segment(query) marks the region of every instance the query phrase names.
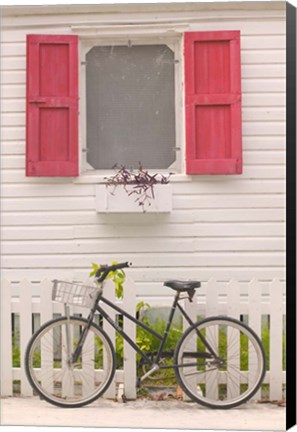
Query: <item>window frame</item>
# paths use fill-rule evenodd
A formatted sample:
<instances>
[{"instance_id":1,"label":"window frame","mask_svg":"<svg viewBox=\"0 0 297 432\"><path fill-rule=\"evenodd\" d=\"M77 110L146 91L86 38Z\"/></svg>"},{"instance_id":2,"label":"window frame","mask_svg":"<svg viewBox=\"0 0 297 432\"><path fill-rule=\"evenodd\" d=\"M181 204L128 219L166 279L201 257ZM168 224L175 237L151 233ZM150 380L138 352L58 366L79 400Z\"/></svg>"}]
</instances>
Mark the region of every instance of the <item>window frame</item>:
<instances>
[{"instance_id":1,"label":"window frame","mask_svg":"<svg viewBox=\"0 0 297 432\"><path fill-rule=\"evenodd\" d=\"M95 46L117 45L121 46L134 45L166 45L173 51L175 62L174 66L175 114L175 141L174 145L176 156L176 160L171 166L166 169L150 169L151 172L156 172L164 173L173 172L177 174L183 174L185 170L185 116L184 95L183 91L184 85L184 79L183 40L183 33L179 33L172 35L152 36L148 35L137 35L132 37L115 36L106 38L90 36L79 36L79 136L79 176L83 179L90 176L97 177L112 175L114 173L112 169L106 170L95 169L88 164L86 156L87 154L87 143L86 139L87 133L86 102L86 55L91 48ZM141 161L145 165L145 162Z\"/></svg>"}]
</instances>

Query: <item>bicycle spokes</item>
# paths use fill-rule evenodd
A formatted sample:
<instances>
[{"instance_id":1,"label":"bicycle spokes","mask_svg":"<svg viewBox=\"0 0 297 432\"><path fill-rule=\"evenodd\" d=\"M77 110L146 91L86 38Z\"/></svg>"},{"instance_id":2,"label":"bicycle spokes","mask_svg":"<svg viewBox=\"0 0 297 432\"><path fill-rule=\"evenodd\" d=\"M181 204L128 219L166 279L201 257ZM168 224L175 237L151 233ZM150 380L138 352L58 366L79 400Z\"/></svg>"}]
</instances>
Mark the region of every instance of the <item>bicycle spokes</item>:
<instances>
[{"instance_id":1,"label":"bicycle spokes","mask_svg":"<svg viewBox=\"0 0 297 432\"><path fill-rule=\"evenodd\" d=\"M263 351L256 336L246 327L236 320L216 318L206 320L200 324L189 329L182 338L175 357L178 364L177 376L188 395L198 401L213 407L228 406L241 403L249 398L258 388L263 378L265 372ZM202 335L202 339L197 336L197 327ZM207 348L203 342L204 338L207 342ZM211 346L211 353L207 350Z\"/></svg>"}]
</instances>

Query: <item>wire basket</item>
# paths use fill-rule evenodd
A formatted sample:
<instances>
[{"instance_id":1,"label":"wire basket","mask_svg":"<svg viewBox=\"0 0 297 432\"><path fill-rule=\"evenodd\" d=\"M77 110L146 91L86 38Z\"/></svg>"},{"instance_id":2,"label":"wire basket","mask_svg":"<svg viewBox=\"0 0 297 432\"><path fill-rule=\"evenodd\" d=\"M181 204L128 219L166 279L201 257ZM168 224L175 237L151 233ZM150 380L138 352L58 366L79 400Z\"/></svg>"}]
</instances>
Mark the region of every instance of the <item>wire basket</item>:
<instances>
[{"instance_id":1,"label":"wire basket","mask_svg":"<svg viewBox=\"0 0 297 432\"><path fill-rule=\"evenodd\" d=\"M53 283L52 296L52 300L66 304L67 304L89 308L93 307L94 303L102 291L102 288L99 286L92 286L58 280L54 280Z\"/></svg>"}]
</instances>

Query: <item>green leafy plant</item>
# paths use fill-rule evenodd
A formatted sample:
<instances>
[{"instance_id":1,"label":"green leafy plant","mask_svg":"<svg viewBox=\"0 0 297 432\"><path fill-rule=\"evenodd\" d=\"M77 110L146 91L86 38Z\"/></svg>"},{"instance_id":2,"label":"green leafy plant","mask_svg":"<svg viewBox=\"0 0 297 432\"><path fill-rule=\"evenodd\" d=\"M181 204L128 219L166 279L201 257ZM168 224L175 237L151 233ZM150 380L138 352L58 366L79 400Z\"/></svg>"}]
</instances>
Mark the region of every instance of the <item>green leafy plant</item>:
<instances>
[{"instance_id":1,"label":"green leafy plant","mask_svg":"<svg viewBox=\"0 0 297 432\"><path fill-rule=\"evenodd\" d=\"M16 341L16 339L13 335L12 342L12 363L13 367L19 368L21 365L20 363L21 353L19 344Z\"/></svg>"},{"instance_id":2,"label":"green leafy plant","mask_svg":"<svg viewBox=\"0 0 297 432\"><path fill-rule=\"evenodd\" d=\"M114 271L110 271L108 275L107 274L107 279L111 279L114 282L115 286L116 294L117 298L121 299L123 296L123 285L125 281L126 275L123 269L119 269ZM102 266L97 264L98 263L92 263L92 270L89 276L91 277L95 276L97 272ZM110 264L114 265L118 263L114 261Z\"/></svg>"}]
</instances>

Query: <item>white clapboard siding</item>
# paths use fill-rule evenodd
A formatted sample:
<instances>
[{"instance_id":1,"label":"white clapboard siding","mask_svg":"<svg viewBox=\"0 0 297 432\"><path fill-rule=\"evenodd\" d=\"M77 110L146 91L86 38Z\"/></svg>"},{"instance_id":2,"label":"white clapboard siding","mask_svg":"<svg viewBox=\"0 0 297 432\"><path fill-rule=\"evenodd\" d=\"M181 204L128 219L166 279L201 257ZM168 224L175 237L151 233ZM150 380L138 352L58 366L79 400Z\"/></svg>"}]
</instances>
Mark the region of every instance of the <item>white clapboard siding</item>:
<instances>
[{"instance_id":1,"label":"white clapboard siding","mask_svg":"<svg viewBox=\"0 0 297 432\"><path fill-rule=\"evenodd\" d=\"M283 348L283 317L285 310L284 283L276 279L263 284L254 279L245 285L235 280L221 284L211 277L196 293L193 303L184 302L184 306L194 321L197 317L225 315L238 319L243 315L248 317L248 323L261 339L261 316L269 316L270 342L270 368L265 377L264 383L269 385L270 400L283 399L283 387L286 381L285 373L282 362ZM1 289L2 324L1 329L1 366L2 377L1 396L13 395L13 380L21 380L21 396L30 396L32 392L24 372L24 364L17 368L12 365L12 351L11 337L12 313L19 315L19 332L20 348L22 359L32 331L32 313L40 315L40 323L42 324L51 319L54 313L63 313L63 305L51 301L51 282L47 279L36 285L24 280L16 285L4 280ZM105 397L115 398L117 390L117 384L124 383L124 389L126 397L132 399L136 397L135 385L136 371L136 355L129 345L124 343L124 370L117 370L114 381L106 393ZM119 303L115 298L114 287L110 282L105 285L104 294L109 299L122 305L123 308L133 315L136 309L136 286L132 279L128 278L125 283L123 301ZM169 306L172 301L173 291L166 287L169 296L150 299L144 299L154 306ZM132 340L135 340L135 326L124 317L124 328ZM108 323L104 323L104 328L113 342L115 341L115 333L113 329ZM86 317L88 310L76 307L71 307L71 313L82 313ZM114 319L115 314L111 309L103 306ZM252 398L261 399L260 391ZM39 294L36 298L36 288ZM184 322L184 328L188 327Z\"/></svg>"},{"instance_id":2,"label":"white clapboard siding","mask_svg":"<svg viewBox=\"0 0 297 432\"><path fill-rule=\"evenodd\" d=\"M36 255L48 253L88 253L95 254L94 259L99 253L102 257L102 252L118 254L122 254L126 252L126 256L130 256L136 254L144 241L143 238L134 238L133 240L128 237L113 239L90 239L64 240L46 240L14 242L3 241L3 252L11 254L36 254ZM284 251L284 238L280 237L263 237L245 238L244 241L240 238L233 237L213 238L188 238L184 237L166 238L158 241L158 237L145 237L146 248L145 252L163 252L170 253L170 251L191 252L196 252L237 251ZM155 268L150 268L151 273L155 271ZM177 269L177 271L182 271L182 269Z\"/></svg>"},{"instance_id":3,"label":"white clapboard siding","mask_svg":"<svg viewBox=\"0 0 297 432\"><path fill-rule=\"evenodd\" d=\"M265 165L254 165L244 166L240 179L244 181L256 179L285 179L285 169L283 165L277 165L273 166ZM44 178L32 177L25 177L23 169L11 169L9 170L3 170L2 175L2 179L3 183L20 183L27 184L29 188L31 184L48 184L49 181ZM243 142L244 150L247 150L247 144L251 141L253 141L252 147L255 148L269 150L275 148L276 150L283 149L285 144L284 137L277 136L270 140L267 136L260 139L256 137L244 137ZM87 176L73 182L74 187L78 188L78 185L88 183L96 183L95 179ZM54 179L49 180L52 185L55 185L63 183L60 178ZM183 176L177 177L172 183L180 181L186 186ZM199 176L202 181L209 178L209 176ZM216 177L217 182L222 181L222 177ZM96 181L99 183L103 181L102 176Z\"/></svg>"},{"instance_id":4,"label":"white clapboard siding","mask_svg":"<svg viewBox=\"0 0 297 432\"><path fill-rule=\"evenodd\" d=\"M237 208L247 208L245 207L259 208L263 208L263 201L265 198L265 207L276 208L283 208L285 203L285 195L273 194L266 195L262 194L247 194L243 196L233 194L217 195L204 196L206 195L173 195L173 203L174 209L188 209L211 208L215 209L222 208L232 208L232 204ZM44 211L51 211L80 210L93 209L95 212L94 196L89 196L67 197L64 198L60 197L55 197L33 198L29 200L25 198L18 198L17 200L9 198L3 198L2 203L2 209L4 212L9 211L23 211L26 207L32 211L39 211L42 207ZM128 198L133 200L133 196Z\"/></svg>"},{"instance_id":5,"label":"white clapboard siding","mask_svg":"<svg viewBox=\"0 0 297 432\"><path fill-rule=\"evenodd\" d=\"M207 195L211 194L216 195L220 193L237 194L235 193L244 194L248 193L259 194L263 193L268 194L285 192L285 185L283 181L277 180L255 180L251 181L247 180L243 181L238 179L237 181L229 179L224 179L219 183L213 179L209 178L188 182L185 189L185 184L177 181L173 177L172 182L174 189L174 193L177 195L192 195L200 194ZM52 184L40 184L36 183L31 185L29 189L26 184L17 185L8 183L2 185L2 198L17 197L26 197L30 198L37 197L50 197L54 195L58 197L93 195L94 191L94 185L88 184L81 184L77 191L71 185L63 183L54 191ZM263 150L257 151L247 151L246 153L250 152L254 155L264 157L266 152L268 158L271 154L275 158L284 153L280 151L272 151L268 153ZM95 215L98 222L103 221L107 222L113 218L113 215L109 215L105 220L101 216ZM150 215L144 215L146 217L133 219L139 223L144 223ZM170 220L175 217L175 213L172 213L167 216ZM117 218L122 217L117 215ZM133 218L133 215L128 216Z\"/></svg>"},{"instance_id":6,"label":"white clapboard siding","mask_svg":"<svg viewBox=\"0 0 297 432\"><path fill-rule=\"evenodd\" d=\"M213 224L209 223L177 224L168 224L164 227L157 227L138 225L133 226L129 225L121 227L118 231L107 225L101 225L77 226L73 227L69 226L52 226L22 227L20 232L20 227L7 227L2 236L2 240L32 240L53 239L57 238L62 239L82 239L87 238L91 239L100 238L110 238L116 233L119 238L158 237L193 237L194 232L196 237L239 237L283 237L285 228L281 222L275 222L273 223L252 224L250 223L235 223Z\"/></svg>"},{"instance_id":7,"label":"white clapboard siding","mask_svg":"<svg viewBox=\"0 0 297 432\"><path fill-rule=\"evenodd\" d=\"M133 268L141 268L150 267L155 264L154 260L158 260L158 267L176 267L183 266L196 267L198 276L198 268L205 267L210 267L216 263L217 267L227 267L231 264L234 267L242 267L242 262L244 259L245 267L264 267L272 264L276 267L282 267L285 262L285 257L283 253L274 251L269 252L265 251L264 252L252 253L243 252L213 253L210 261L209 253L202 252L186 253L173 253L166 256L161 253L144 253L133 256ZM40 255L34 259L34 267L37 269L44 268L51 265L57 268L70 268L68 269L78 268L81 264L86 270L86 275L92 256L87 254L82 256L69 254L61 256L53 254L54 255ZM32 264L32 257L24 255L17 255L21 268L29 268ZM15 256L9 256L4 257L2 263L6 268L14 269ZM102 254L97 256L97 261L105 264L106 256ZM122 262L127 258L127 254L117 255L118 260ZM108 262L113 259L112 254L110 254ZM176 269L171 272L177 273Z\"/></svg>"},{"instance_id":8,"label":"white clapboard siding","mask_svg":"<svg viewBox=\"0 0 297 432\"><path fill-rule=\"evenodd\" d=\"M99 219L97 214L91 211L83 211L77 212L73 211L63 212L52 212L48 213L40 211L31 214L30 211L10 212L6 212L2 214L2 226L10 227L11 226L17 226L60 225L64 225L73 224L74 226L84 224L84 225L103 224L111 224L116 223L124 226L132 224L145 225L155 222L154 214L146 214L141 220L138 215L131 215L128 219L127 215L120 215L116 217L110 215ZM218 222L225 223L242 223L265 222L269 223L274 222L282 222L286 219L283 209L268 209L264 208L258 209L249 209L232 209L232 213L227 209L217 209L214 211L205 209L189 212L185 210L180 210L170 214L168 220L173 223L191 223L195 222L206 223L214 223ZM280 190L285 186L280 182Z\"/></svg>"},{"instance_id":9,"label":"white clapboard siding","mask_svg":"<svg viewBox=\"0 0 297 432\"><path fill-rule=\"evenodd\" d=\"M269 152L259 151L254 151L248 150L243 152L243 159L246 165L252 165L254 164L261 165L265 164L270 165L278 165L276 164L285 165L285 156L286 156L284 151L273 151ZM276 135L284 135L285 129L285 123L280 122L278 123L268 123L263 125L263 123L255 123L251 128L250 124L243 124L243 133L248 130L248 134L253 135L256 133L259 135L267 135L269 129L272 133L274 131ZM10 155L12 154L2 156L2 169L18 169L22 168L25 164L25 155ZM17 136L18 132L11 134L8 128L3 128L4 132L6 131L15 140L19 139ZM80 195L84 192L80 191Z\"/></svg>"},{"instance_id":10,"label":"white clapboard siding","mask_svg":"<svg viewBox=\"0 0 297 432\"><path fill-rule=\"evenodd\" d=\"M268 280L274 277L283 279L285 270L285 149L286 37L285 4L272 3L268 6L250 2L238 2L231 7L228 3L196 3L191 4L113 5L73 5L69 8L50 6L44 8L11 6L2 8L1 39L1 171L2 275L15 282L25 278L39 282L45 278L66 277L83 280L87 277L92 262L132 261L131 274L135 281L138 294L158 296L165 292L156 282L172 277L226 280ZM116 35L143 37L154 35L159 39L172 30L179 36L185 31L241 30L241 46L243 158L243 174L231 176L187 176L182 172L172 177L173 211L167 215L145 214L129 215L97 214L95 210L95 186L105 176L81 175L77 178L35 178L25 176L26 82L26 34L78 34L82 37L97 33L104 44ZM181 123L181 152L185 149L183 119Z\"/></svg>"}]
</instances>

